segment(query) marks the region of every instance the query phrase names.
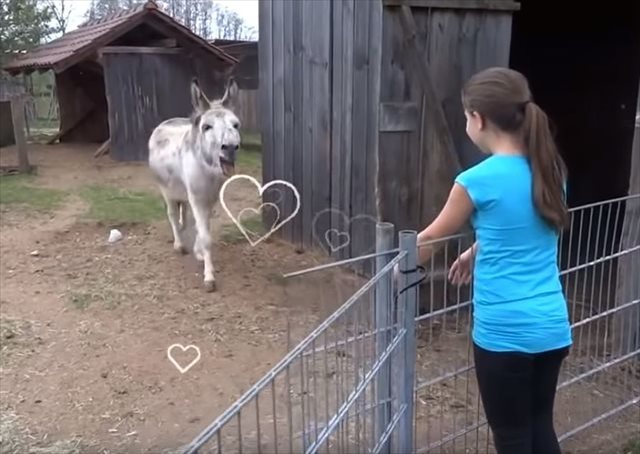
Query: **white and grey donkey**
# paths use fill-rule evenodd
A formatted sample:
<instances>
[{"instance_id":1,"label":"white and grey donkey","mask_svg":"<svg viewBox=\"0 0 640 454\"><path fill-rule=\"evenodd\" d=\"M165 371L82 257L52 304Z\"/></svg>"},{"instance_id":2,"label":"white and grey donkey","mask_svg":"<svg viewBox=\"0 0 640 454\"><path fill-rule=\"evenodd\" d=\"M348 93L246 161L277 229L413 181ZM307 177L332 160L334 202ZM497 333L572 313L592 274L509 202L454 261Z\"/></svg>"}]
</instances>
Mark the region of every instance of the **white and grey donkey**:
<instances>
[{"instance_id":1,"label":"white and grey donkey","mask_svg":"<svg viewBox=\"0 0 640 454\"><path fill-rule=\"evenodd\" d=\"M198 260L204 261L204 289L209 292L215 291L216 287L212 257L212 242L210 228L210 219L214 208L218 201L220 189L225 180L234 173L236 156L240 143L239 120L231 109L236 100L238 89L234 80L230 78L222 98L211 102L202 92L195 77L191 84L191 99L194 110L190 118L173 118L160 123L151 134L149 141L149 166L158 183L166 204L168 218L172 228L175 250L184 254L188 252L182 235L191 222L195 219L196 235L192 251Z\"/></svg>"}]
</instances>

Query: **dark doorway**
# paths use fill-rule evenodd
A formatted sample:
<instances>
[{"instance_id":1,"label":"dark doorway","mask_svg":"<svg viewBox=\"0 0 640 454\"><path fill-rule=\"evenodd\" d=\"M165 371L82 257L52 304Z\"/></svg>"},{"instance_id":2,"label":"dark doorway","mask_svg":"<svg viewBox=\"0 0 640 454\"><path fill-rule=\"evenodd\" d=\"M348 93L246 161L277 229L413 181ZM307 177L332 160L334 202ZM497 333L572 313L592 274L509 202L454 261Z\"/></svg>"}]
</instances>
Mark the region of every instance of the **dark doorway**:
<instances>
[{"instance_id":1,"label":"dark doorway","mask_svg":"<svg viewBox=\"0 0 640 454\"><path fill-rule=\"evenodd\" d=\"M558 145L569 170L568 201L570 208L624 196L629 188L632 146L640 76L640 2L631 1L587 7L584 2L555 2L536 0L520 0L521 9L514 14L510 60L510 66L524 73L529 79L535 100L548 114L555 128ZM605 211L601 209L585 210L583 216L575 216L572 231L576 234L571 247L571 257L567 254L570 241L563 241L562 267L610 254L617 249L624 213L624 204L617 204Z\"/></svg>"},{"instance_id":2,"label":"dark doorway","mask_svg":"<svg viewBox=\"0 0 640 454\"><path fill-rule=\"evenodd\" d=\"M557 129L557 140L569 169L568 196L570 207L622 196L627 193L630 173L630 161L640 74L640 2L632 1L587 6L584 2L555 2L535 0L521 0L521 10L514 14L510 66L524 73L530 81L535 99L548 113Z\"/></svg>"}]
</instances>

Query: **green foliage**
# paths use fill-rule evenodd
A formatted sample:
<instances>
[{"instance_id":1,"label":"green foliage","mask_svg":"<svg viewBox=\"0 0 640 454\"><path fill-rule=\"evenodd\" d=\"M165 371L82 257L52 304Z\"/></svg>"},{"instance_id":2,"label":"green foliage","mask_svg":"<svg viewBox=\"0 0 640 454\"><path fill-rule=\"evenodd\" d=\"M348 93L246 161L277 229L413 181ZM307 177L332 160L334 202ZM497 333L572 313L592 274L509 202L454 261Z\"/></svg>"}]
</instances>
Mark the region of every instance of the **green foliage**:
<instances>
[{"instance_id":1,"label":"green foliage","mask_svg":"<svg viewBox=\"0 0 640 454\"><path fill-rule=\"evenodd\" d=\"M44 42L54 30L51 24L53 16L49 5L37 0L1 0L0 5L0 64L4 64L13 58L13 54L5 52L9 51L28 50Z\"/></svg>"},{"instance_id":2,"label":"green foliage","mask_svg":"<svg viewBox=\"0 0 640 454\"><path fill-rule=\"evenodd\" d=\"M113 13L118 12L116 11L131 9L145 2L141 0L91 0L90 6L84 16L89 20L99 19Z\"/></svg>"}]
</instances>

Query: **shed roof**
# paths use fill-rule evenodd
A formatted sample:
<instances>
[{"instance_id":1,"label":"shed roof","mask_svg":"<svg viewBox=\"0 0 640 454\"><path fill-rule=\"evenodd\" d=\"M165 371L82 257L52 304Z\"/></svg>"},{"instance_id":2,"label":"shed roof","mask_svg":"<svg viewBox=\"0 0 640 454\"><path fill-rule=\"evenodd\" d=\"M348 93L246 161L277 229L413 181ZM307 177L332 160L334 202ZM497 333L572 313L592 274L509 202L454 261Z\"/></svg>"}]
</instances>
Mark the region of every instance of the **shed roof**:
<instances>
[{"instance_id":1,"label":"shed roof","mask_svg":"<svg viewBox=\"0 0 640 454\"><path fill-rule=\"evenodd\" d=\"M253 54L257 55L258 51L258 41L245 41L237 40L215 39L210 43L220 48L229 54L239 59L243 56Z\"/></svg>"},{"instance_id":2,"label":"shed roof","mask_svg":"<svg viewBox=\"0 0 640 454\"><path fill-rule=\"evenodd\" d=\"M52 69L57 72L61 71L76 63L99 48L108 44L150 18L158 19L175 33L180 35L214 55L224 63L232 66L238 62L235 58L196 34L159 9L153 0L149 0L145 3L129 10L118 11L103 18L86 22L76 29L50 42L37 47L9 62L3 69L11 73L41 69Z\"/></svg>"}]
</instances>

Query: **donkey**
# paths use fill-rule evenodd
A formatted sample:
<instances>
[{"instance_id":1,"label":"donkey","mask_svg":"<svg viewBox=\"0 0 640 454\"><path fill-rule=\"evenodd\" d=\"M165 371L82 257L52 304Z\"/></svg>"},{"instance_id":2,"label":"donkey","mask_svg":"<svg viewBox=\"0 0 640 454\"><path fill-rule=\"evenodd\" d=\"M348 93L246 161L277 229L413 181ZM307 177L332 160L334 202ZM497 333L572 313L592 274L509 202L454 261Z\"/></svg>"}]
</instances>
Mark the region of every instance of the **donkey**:
<instances>
[{"instance_id":1,"label":"donkey","mask_svg":"<svg viewBox=\"0 0 640 454\"><path fill-rule=\"evenodd\" d=\"M239 120L231 109L237 99L238 87L231 77L221 99L210 101L201 90L198 81L195 77L191 83L191 100L194 110L190 118L172 118L164 121L155 128L148 141L149 153L148 164L158 184L166 205L167 214L172 230L175 250L183 254L187 253L182 234L191 220L195 221L196 235L192 251L198 260L204 262L204 287L207 292L214 292L216 288L211 249L210 218L219 198L220 189L225 180L234 174L237 151L240 145Z\"/></svg>"}]
</instances>

